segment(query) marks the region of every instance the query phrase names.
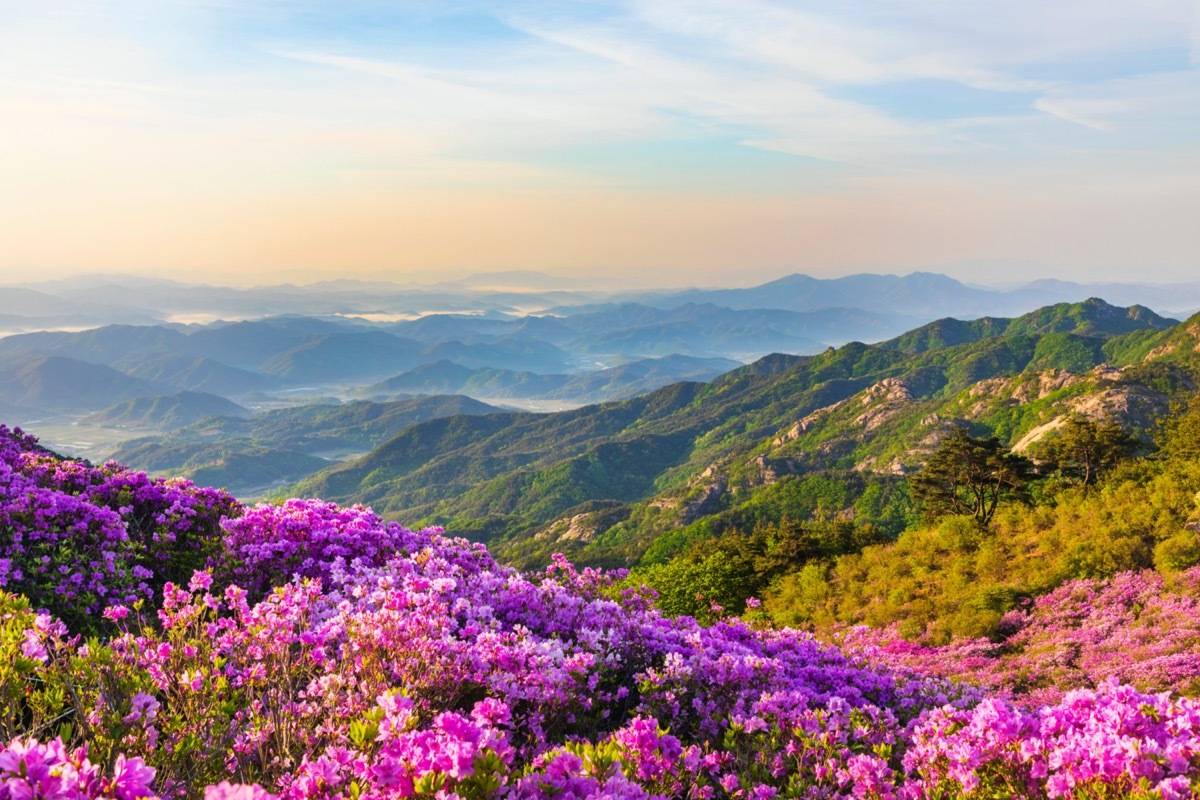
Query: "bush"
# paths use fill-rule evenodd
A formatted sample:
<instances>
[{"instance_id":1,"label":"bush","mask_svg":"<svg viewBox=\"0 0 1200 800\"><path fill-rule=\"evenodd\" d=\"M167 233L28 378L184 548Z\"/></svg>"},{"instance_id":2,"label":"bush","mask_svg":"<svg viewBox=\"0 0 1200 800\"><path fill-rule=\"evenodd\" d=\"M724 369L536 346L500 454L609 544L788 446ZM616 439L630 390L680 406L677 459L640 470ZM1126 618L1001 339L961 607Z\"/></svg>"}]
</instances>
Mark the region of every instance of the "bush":
<instances>
[{"instance_id":1,"label":"bush","mask_svg":"<svg viewBox=\"0 0 1200 800\"><path fill-rule=\"evenodd\" d=\"M1185 529L1177 534L1160 542L1154 549L1154 562L1155 568L1162 572L1167 573L1177 572L1193 566L1200 562L1200 534L1190 529Z\"/></svg>"}]
</instances>

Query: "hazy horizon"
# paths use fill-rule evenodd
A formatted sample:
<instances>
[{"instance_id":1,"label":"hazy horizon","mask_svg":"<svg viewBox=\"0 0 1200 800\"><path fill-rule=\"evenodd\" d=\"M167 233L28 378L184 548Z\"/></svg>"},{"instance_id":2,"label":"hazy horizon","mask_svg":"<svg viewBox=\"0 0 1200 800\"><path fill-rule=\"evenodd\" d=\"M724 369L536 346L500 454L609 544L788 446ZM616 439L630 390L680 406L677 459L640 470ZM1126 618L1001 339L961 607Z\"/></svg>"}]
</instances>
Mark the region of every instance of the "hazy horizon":
<instances>
[{"instance_id":1,"label":"hazy horizon","mask_svg":"<svg viewBox=\"0 0 1200 800\"><path fill-rule=\"evenodd\" d=\"M0 134L0 213L6 224L0 283L9 284L117 271L219 285L301 284L339 278L397 281L525 269L630 287L751 285L798 272L826 278L853 273L940 272L973 284L1017 283L1047 276L1076 281L1180 281L1200 273L1200 6L1193 0L1147 0L1141 3L1012 0L957 7L929 0L904 4L688 0L552 3L541 0L471 0L462 3L292 0L92 0L0 1L0 107L5 108Z\"/></svg>"},{"instance_id":2,"label":"hazy horizon","mask_svg":"<svg viewBox=\"0 0 1200 800\"><path fill-rule=\"evenodd\" d=\"M563 273L549 270L457 270L441 273L424 271L389 277L379 276L333 275L293 281L284 273L278 281L258 280L259 276L230 276L230 280L210 280L201 275L170 276L132 272L77 272L58 277L48 276L0 281L0 286L38 289L109 284L148 280L197 287L244 290L289 286L302 289L343 282L429 289L444 285L448 290L462 291L469 286L474 292L489 290L591 292L618 294L663 291L751 288L797 276L828 280L857 276L902 277L918 274L929 274L950 277L968 287L1000 292L1020 289L1042 281L1058 281L1085 286L1143 286L1149 288L1181 285L1200 286L1200 276L1184 275L1175 280L1141 280L1129 277L1108 279L1070 278L1044 271L1032 271L1029 277L1015 277L1012 269L1001 273L990 268L983 272L978 265L943 265L924 269L862 269L824 275L799 270L763 271L756 275L731 271L704 281L689 282L684 274L642 277ZM546 279L547 288L537 288L538 279Z\"/></svg>"}]
</instances>

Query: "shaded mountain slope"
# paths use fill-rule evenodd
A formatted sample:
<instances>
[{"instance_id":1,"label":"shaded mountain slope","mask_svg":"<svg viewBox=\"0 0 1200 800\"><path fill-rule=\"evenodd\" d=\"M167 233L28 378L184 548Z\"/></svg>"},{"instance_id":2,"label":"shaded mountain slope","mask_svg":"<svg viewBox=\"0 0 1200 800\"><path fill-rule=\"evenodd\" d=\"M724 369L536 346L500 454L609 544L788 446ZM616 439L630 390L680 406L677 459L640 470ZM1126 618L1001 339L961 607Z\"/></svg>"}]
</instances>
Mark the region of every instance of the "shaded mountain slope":
<instances>
[{"instance_id":1,"label":"shaded mountain slope","mask_svg":"<svg viewBox=\"0 0 1200 800\"><path fill-rule=\"evenodd\" d=\"M202 392L185 391L176 394L134 398L87 417L84 421L92 424L167 429L178 428L212 416L244 417L250 414L248 410L222 397Z\"/></svg>"},{"instance_id":2,"label":"shaded mountain slope","mask_svg":"<svg viewBox=\"0 0 1200 800\"><path fill-rule=\"evenodd\" d=\"M381 331L345 333L341 332L323 334L267 358L259 365L262 372L295 382L322 382L374 376L404 369L416 363L422 348L418 342L403 339Z\"/></svg>"},{"instance_id":3,"label":"shaded mountain slope","mask_svg":"<svg viewBox=\"0 0 1200 800\"><path fill-rule=\"evenodd\" d=\"M18 354L0 357L0 401L39 409L60 410L95 410L136 397L155 394L159 389L155 385L123 374L105 366L65 357Z\"/></svg>"},{"instance_id":4,"label":"shaded mountain slope","mask_svg":"<svg viewBox=\"0 0 1200 800\"><path fill-rule=\"evenodd\" d=\"M363 401L336 405L314 405L268 411L248 417L213 416L174 431L166 436L142 438L125 443L114 456L119 461L159 473L197 475L202 468L221 468L230 464L242 464L240 473L225 473L220 483L235 492L283 480L280 475L287 472L287 480L297 480L329 465L325 458L338 458L372 449L411 425L441 416L485 414L498 409L463 396L433 396L379 403ZM280 462L272 467L271 458Z\"/></svg>"},{"instance_id":5,"label":"shaded mountain slope","mask_svg":"<svg viewBox=\"0 0 1200 800\"><path fill-rule=\"evenodd\" d=\"M283 385L281 378L226 365L209 357L164 352L156 353L127 355L114 362L113 368L137 378L188 391L200 391L229 396L233 396L277 388Z\"/></svg>"},{"instance_id":6,"label":"shaded mountain slope","mask_svg":"<svg viewBox=\"0 0 1200 800\"><path fill-rule=\"evenodd\" d=\"M0 353L22 353L63 356L93 363L108 365L140 353L157 352L183 352L189 348L189 338L177 330L163 326L110 325L76 333L60 332L41 332L13 335L0 339Z\"/></svg>"},{"instance_id":7,"label":"shaded mountain slope","mask_svg":"<svg viewBox=\"0 0 1200 800\"><path fill-rule=\"evenodd\" d=\"M644 359L597 371L571 374L542 374L485 368L473 369L448 361L426 364L368 387L363 391L370 396L400 392L411 393L457 393L487 398L556 399L593 402L627 398L682 380L706 381L742 365L729 359L705 359L674 355L656 359Z\"/></svg>"}]
</instances>

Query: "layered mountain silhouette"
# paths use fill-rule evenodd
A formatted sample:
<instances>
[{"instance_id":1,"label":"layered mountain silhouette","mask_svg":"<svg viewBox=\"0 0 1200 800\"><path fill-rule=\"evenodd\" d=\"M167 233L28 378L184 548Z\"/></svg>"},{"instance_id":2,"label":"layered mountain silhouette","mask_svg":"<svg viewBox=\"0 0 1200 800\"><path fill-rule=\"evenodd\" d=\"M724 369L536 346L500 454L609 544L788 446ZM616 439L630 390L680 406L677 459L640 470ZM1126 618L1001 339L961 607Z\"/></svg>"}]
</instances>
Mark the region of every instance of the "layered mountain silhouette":
<instances>
[{"instance_id":1,"label":"layered mountain silhouette","mask_svg":"<svg viewBox=\"0 0 1200 800\"><path fill-rule=\"evenodd\" d=\"M706 381L742 365L734 360L711 358L707 359L676 355L654 359L643 359L615 367L575 374L541 374L489 368L472 368L445 360L422 366L367 387L364 391L369 395L454 393L491 398L559 399L586 402L597 402L634 396L680 380Z\"/></svg>"}]
</instances>

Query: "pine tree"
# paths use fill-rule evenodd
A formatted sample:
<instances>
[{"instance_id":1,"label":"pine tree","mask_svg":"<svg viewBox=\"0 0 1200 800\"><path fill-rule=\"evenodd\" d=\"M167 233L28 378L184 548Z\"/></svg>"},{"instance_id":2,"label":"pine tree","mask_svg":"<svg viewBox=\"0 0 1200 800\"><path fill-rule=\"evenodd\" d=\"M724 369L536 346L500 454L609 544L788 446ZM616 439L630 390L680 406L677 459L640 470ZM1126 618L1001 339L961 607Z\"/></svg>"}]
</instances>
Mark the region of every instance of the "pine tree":
<instances>
[{"instance_id":1,"label":"pine tree","mask_svg":"<svg viewBox=\"0 0 1200 800\"><path fill-rule=\"evenodd\" d=\"M965 428L957 427L943 442L924 467L910 478L910 490L930 519L950 514L971 515L983 526L990 522L1001 500L1027 498L1026 487L1033 474L1033 465L1028 459L1012 453L995 437L981 439L970 436Z\"/></svg>"},{"instance_id":2,"label":"pine tree","mask_svg":"<svg viewBox=\"0 0 1200 800\"><path fill-rule=\"evenodd\" d=\"M1111 419L1100 423L1078 414L1072 414L1055 434L1039 443L1035 452L1038 459L1046 462L1061 473L1069 481L1085 487L1093 485L1101 474L1123 460L1131 457L1135 443L1133 438Z\"/></svg>"}]
</instances>

